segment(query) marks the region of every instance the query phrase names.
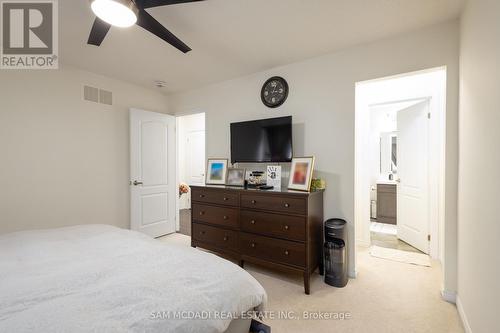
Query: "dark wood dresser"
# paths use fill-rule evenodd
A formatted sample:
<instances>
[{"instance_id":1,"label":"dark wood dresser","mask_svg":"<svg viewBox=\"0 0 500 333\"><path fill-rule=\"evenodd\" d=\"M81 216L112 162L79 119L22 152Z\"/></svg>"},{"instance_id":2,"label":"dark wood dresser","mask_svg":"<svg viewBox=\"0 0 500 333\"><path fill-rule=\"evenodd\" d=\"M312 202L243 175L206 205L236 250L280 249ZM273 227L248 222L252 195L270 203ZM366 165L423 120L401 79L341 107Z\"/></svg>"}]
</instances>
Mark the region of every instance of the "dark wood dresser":
<instances>
[{"instance_id":1,"label":"dark wood dresser","mask_svg":"<svg viewBox=\"0 0 500 333\"><path fill-rule=\"evenodd\" d=\"M323 274L322 247L323 203L323 191L311 192L310 193L284 190L280 191L266 191L220 186L192 186L191 191L192 199L192 246L204 248L237 259L242 268L245 261L282 270L303 273L305 293L310 294L310 276L318 266L321 274Z\"/></svg>"}]
</instances>

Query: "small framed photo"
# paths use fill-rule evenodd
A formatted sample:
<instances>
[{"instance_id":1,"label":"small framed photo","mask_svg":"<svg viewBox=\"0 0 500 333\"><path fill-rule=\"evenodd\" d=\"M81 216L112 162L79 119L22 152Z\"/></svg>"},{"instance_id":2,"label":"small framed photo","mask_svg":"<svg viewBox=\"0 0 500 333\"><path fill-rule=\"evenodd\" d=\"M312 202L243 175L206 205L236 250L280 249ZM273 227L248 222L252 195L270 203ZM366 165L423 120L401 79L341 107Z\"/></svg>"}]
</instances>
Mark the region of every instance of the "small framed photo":
<instances>
[{"instance_id":1,"label":"small framed photo","mask_svg":"<svg viewBox=\"0 0 500 333\"><path fill-rule=\"evenodd\" d=\"M227 169L228 161L227 159L208 159L207 161L206 184L219 185L224 185L226 180Z\"/></svg>"},{"instance_id":2,"label":"small framed photo","mask_svg":"<svg viewBox=\"0 0 500 333\"><path fill-rule=\"evenodd\" d=\"M228 168L227 175L226 185L229 186L238 186L242 187L244 186L246 170L242 168Z\"/></svg>"},{"instance_id":3,"label":"small framed photo","mask_svg":"<svg viewBox=\"0 0 500 333\"><path fill-rule=\"evenodd\" d=\"M281 189L281 166L280 166L271 165L267 166L267 184L268 186L272 186L277 190Z\"/></svg>"},{"instance_id":4,"label":"small framed photo","mask_svg":"<svg viewBox=\"0 0 500 333\"><path fill-rule=\"evenodd\" d=\"M290 173L288 188L294 190L309 191L311 183L313 170L314 166L314 157L299 157L297 158L293 158L291 166Z\"/></svg>"}]
</instances>

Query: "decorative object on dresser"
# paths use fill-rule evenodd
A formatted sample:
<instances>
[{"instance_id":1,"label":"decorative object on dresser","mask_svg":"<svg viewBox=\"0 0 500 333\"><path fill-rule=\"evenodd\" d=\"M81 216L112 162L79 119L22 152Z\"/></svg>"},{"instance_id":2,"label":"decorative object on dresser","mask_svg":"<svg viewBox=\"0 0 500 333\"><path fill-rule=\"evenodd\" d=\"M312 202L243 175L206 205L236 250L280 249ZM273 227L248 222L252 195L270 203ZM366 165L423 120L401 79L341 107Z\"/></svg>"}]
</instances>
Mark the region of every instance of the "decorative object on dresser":
<instances>
[{"instance_id":1,"label":"decorative object on dresser","mask_svg":"<svg viewBox=\"0 0 500 333\"><path fill-rule=\"evenodd\" d=\"M322 248L323 192L298 192L285 190L275 191L263 191L239 188L203 186L192 186L192 246L208 249L233 258L239 261L241 267L246 261L272 268L303 274L305 293L310 294L310 277L317 267L321 268L319 274L323 274Z\"/></svg>"},{"instance_id":2,"label":"decorative object on dresser","mask_svg":"<svg viewBox=\"0 0 500 333\"><path fill-rule=\"evenodd\" d=\"M288 188L290 189L304 191L309 191L313 172L314 164L314 157L293 157L290 172L289 183Z\"/></svg>"},{"instance_id":3,"label":"decorative object on dresser","mask_svg":"<svg viewBox=\"0 0 500 333\"><path fill-rule=\"evenodd\" d=\"M277 189L281 189L281 166L269 165L271 166L267 166L267 180L266 184L269 186L272 186Z\"/></svg>"},{"instance_id":4,"label":"decorative object on dresser","mask_svg":"<svg viewBox=\"0 0 500 333\"><path fill-rule=\"evenodd\" d=\"M228 168L226 185L229 186L236 186L243 187L245 182L245 178L246 170L242 168Z\"/></svg>"},{"instance_id":5,"label":"decorative object on dresser","mask_svg":"<svg viewBox=\"0 0 500 333\"><path fill-rule=\"evenodd\" d=\"M208 159L207 163L206 180L206 184L224 185L226 181L226 177L228 161L227 159Z\"/></svg>"},{"instance_id":6,"label":"decorative object on dresser","mask_svg":"<svg viewBox=\"0 0 500 333\"><path fill-rule=\"evenodd\" d=\"M317 178L313 178L311 184L311 190L325 190L326 188L326 183L323 179Z\"/></svg>"},{"instance_id":7,"label":"decorative object on dresser","mask_svg":"<svg viewBox=\"0 0 500 333\"><path fill-rule=\"evenodd\" d=\"M390 224L397 225L397 188L396 184L377 184L377 222Z\"/></svg>"},{"instance_id":8,"label":"decorative object on dresser","mask_svg":"<svg viewBox=\"0 0 500 333\"><path fill-rule=\"evenodd\" d=\"M265 172L263 171L252 171L249 176L248 181L248 186L254 188L256 188L262 185L266 185L266 180L264 177Z\"/></svg>"}]
</instances>

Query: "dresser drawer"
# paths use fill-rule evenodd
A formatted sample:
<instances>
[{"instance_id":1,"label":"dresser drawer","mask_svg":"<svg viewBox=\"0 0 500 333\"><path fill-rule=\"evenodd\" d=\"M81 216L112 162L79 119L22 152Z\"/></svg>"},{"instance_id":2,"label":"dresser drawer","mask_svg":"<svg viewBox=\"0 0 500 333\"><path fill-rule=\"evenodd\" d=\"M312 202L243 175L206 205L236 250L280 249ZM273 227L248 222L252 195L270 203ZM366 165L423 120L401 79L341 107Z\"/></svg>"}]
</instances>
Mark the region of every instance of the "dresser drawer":
<instances>
[{"instance_id":1,"label":"dresser drawer","mask_svg":"<svg viewBox=\"0 0 500 333\"><path fill-rule=\"evenodd\" d=\"M234 251L238 251L238 233L235 231L209 226L197 223L193 223L192 228L192 237L196 240L210 244L223 249L228 249Z\"/></svg>"},{"instance_id":2,"label":"dresser drawer","mask_svg":"<svg viewBox=\"0 0 500 333\"><path fill-rule=\"evenodd\" d=\"M199 188L192 188L191 196L192 202L198 202L218 204L232 206L238 206L238 193L232 193L228 191L218 190L210 190Z\"/></svg>"},{"instance_id":3,"label":"dresser drawer","mask_svg":"<svg viewBox=\"0 0 500 333\"><path fill-rule=\"evenodd\" d=\"M249 194L241 194L241 206L246 208L250 208L268 210L282 212L302 214L306 214L306 200L301 198L295 198L276 196L269 196Z\"/></svg>"},{"instance_id":4,"label":"dresser drawer","mask_svg":"<svg viewBox=\"0 0 500 333\"><path fill-rule=\"evenodd\" d=\"M227 226L237 228L239 225L238 220L238 209L232 208L226 208L194 203L192 205L192 219L195 221L199 221L208 223L216 225Z\"/></svg>"},{"instance_id":5,"label":"dresser drawer","mask_svg":"<svg viewBox=\"0 0 500 333\"><path fill-rule=\"evenodd\" d=\"M301 267L305 267L305 244L301 243L270 238L241 232L240 235L240 250L243 255L254 257L278 263L287 264Z\"/></svg>"},{"instance_id":6,"label":"dresser drawer","mask_svg":"<svg viewBox=\"0 0 500 333\"><path fill-rule=\"evenodd\" d=\"M301 241L305 241L306 227L306 218L304 217L284 215L260 212L246 210L242 210L240 214L240 221L241 229L244 231L293 240Z\"/></svg>"}]
</instances>

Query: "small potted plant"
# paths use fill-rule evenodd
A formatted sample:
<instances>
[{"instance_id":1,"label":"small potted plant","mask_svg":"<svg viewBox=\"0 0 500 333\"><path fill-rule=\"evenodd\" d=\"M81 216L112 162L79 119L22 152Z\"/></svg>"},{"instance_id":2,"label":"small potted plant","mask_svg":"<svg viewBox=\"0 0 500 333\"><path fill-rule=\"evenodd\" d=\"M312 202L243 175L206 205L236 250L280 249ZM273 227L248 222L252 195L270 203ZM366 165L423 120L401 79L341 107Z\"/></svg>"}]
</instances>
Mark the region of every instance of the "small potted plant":
<instances>
[{"instance_id":1,"label":"small potted plant","mask_svg":"<svg viewBox=\"0 0 500 333\"><path fill-rule=\"evenodd\" d=\"M190 189L188 185L184 183L180 183L179 186L179 198L184 194L189 192L189 188Z\"/></svg>"}]
</instances>

